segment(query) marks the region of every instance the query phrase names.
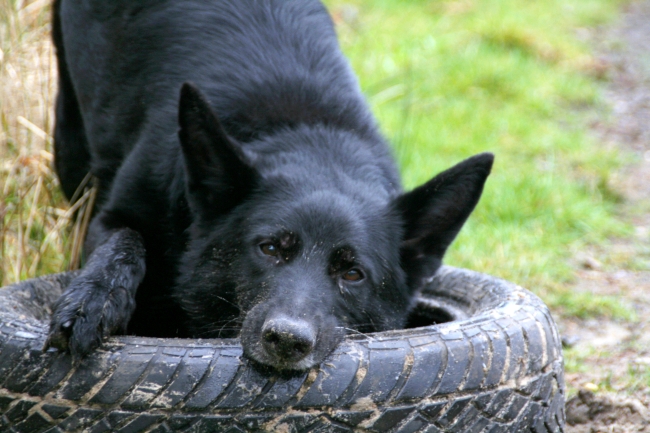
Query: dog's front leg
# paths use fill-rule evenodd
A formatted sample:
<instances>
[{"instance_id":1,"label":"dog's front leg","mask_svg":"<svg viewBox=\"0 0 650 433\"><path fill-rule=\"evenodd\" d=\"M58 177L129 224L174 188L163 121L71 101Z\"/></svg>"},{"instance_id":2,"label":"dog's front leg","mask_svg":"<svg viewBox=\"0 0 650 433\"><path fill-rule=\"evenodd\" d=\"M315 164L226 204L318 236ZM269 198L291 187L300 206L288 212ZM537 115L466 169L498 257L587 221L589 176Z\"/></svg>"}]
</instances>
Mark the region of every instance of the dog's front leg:
<instances>
[{"instance_id":1,"label":"dog's front leg","mask_svg":"<svg viewBox=\"0 0 650 433\"><path fill-rule=\"evenodd\" d=\"M128 228L120 228L111 233L106 241L94 249L79 276L75 278L57 302L51 319L49 336L43 349L54 347L62 350L69 349L75 358L80 358L98 346L104 337L125 330L134 311L136 291L145 274L145 249L142 237L139 233Z\"/></svg>"}]
</instances>

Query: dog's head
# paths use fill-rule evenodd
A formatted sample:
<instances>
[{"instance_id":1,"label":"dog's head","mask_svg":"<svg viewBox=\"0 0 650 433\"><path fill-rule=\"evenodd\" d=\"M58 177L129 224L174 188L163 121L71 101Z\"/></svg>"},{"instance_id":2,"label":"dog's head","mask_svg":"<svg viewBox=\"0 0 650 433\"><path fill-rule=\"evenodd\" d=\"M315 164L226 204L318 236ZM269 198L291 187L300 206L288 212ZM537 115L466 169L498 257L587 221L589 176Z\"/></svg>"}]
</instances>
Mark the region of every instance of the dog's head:
<instances>
[{"instance_id":1,"label":"dog's head","mask_svg":"<svg viewBox=\"0 0 650 433\"><path fill-rule=\"evenodd\" d=\"M186 83L182 91L180 109L180 137L185 163L187 200L194 217L191 240L181 268L175 295L188 313L195 337L235 336L239 331L246 356L259 363L283 370L303 370L320 363L348 332L365 333L403 327L414 296L424 280L437 270L446 251L478 201L493 161L491 154L477 155L438 175L413 191L398 196L386 188L367 187L382 177L365 172L366 184L354 182L355 174L331 172L331 177L339 177L320 188L328 171L313 164L303 167L289 155L267 157L277 159L268 164L263 154L247 153L226 135L209 105L196 89ZM292 140L290 133L275 140Z\"/></svg>"}]
</instances>

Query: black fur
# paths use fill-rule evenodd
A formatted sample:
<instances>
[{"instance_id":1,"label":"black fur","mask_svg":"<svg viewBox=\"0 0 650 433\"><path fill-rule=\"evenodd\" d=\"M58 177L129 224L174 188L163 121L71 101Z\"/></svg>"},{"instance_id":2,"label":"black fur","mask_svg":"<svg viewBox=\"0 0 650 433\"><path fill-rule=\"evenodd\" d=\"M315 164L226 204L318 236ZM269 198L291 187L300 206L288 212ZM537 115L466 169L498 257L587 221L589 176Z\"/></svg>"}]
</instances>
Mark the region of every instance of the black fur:
<instances>
[{"instance_id":1,"label":"black fur","mask_svg":"<svg viewBox=\"0 0 650 433\"><path fill-rule=\"evenodd\" d=\"M435 273L445 252L478 201L494 157L488 153L472 157L409 193L402 193L396 166L360 91L355 77L340 51L329 15L317 0L112 0L55 0L53 35L60 69L55 135L56 167L65 193L70 199L89 169L98 189L98 206L84 247L89 261L56 306L47 345L67 349L81 357L100 344L102 337L119 331L151 336L240 337L247 357L278 369L301 370L321 362L348 331L369 332L403 327L413 296L423 279Z\"/></svg>"}]
</instances>

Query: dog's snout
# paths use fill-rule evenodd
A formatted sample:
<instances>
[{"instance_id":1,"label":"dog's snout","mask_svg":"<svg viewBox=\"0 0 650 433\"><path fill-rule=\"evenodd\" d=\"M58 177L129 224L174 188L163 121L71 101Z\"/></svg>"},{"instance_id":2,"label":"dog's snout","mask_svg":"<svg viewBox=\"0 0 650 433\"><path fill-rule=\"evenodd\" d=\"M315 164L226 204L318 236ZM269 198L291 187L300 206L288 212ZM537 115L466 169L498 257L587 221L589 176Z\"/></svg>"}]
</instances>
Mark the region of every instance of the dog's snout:
<instances>
[{"instance_id":1,"label":"dog's snout","mask_svg":"<svg viewBox=\"0 0 650 433\"><path fill-rule=\"evenodd\" d=\"M304 358L312 352L316 343L316 333L311 325L307 322L303 320L286 317L279 317L266 320L263 326L261 336L263 345L267 353L285 362L296 362Z\"/></svg>"}]
</instances>

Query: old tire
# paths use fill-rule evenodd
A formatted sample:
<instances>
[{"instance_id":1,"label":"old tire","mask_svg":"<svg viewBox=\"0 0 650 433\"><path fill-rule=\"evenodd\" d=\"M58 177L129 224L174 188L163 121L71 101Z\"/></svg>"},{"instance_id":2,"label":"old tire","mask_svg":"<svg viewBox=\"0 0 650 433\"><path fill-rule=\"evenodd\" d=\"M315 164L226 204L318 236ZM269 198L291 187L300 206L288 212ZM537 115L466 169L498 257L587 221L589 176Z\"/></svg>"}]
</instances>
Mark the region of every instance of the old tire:
<instances>
[{"instance_id":1,"label":"old tire","mask_svg":"<svg viewBox=\"0 0 650 433\"><path fill-rule=\"evenodd\" d=\"M446 323L403 330L348 337L319 368L287 378L260 373L241 357L242 351L237 339L193 340L116 337L76 366L68 355L52 350L42 353L50 306L70 280L72 274L56 274L16 284L0 291L0 431L15 432L113 431L126 432L237 432L254 431L309 432L560 432L564 430L564 387L562 350L556 327L546 306L536 296L514 284L471 271L444 266L425 287L412 321L413 325L450 320Z\"/></svg>"}]
</instances>

